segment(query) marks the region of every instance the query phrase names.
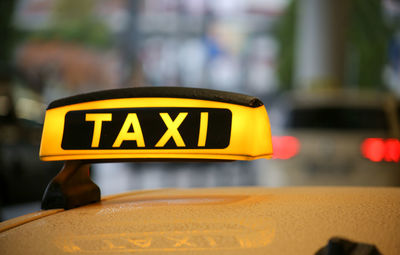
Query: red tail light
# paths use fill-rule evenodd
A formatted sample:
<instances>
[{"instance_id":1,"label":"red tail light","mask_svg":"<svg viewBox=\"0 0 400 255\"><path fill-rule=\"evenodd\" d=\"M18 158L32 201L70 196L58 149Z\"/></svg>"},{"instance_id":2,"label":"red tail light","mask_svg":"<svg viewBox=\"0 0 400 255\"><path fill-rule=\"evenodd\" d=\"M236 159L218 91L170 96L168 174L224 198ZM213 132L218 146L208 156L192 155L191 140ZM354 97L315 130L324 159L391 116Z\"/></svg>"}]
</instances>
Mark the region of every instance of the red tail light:
<instances>
[{"instance_id":1,"label":"red tail light","mask_svg":"<svg viewBox=\"0 0 400 255\"><path fill-rule=\"evenodd\" d=\"M293 157L298 154L298 153L300 149L300 143L296 137L290 136L273 136L272 139L273 150L274 150L273 158L278 159L288 159Z\"/></svg>"},{"instance_id":2,"label":"red tail light","mask_svg":"<svg viewBox=\"0 0 400 255\"><path fill-rule=\"evenodd\" d=\"M363 156L368 159L374 162L379 162L383 161L392 162L399 162L400 158L400 141L396 139L390 138L392 139L372 138L368 138L363 141L361 147L361 151Z\"/></svg>"}]
</instances>

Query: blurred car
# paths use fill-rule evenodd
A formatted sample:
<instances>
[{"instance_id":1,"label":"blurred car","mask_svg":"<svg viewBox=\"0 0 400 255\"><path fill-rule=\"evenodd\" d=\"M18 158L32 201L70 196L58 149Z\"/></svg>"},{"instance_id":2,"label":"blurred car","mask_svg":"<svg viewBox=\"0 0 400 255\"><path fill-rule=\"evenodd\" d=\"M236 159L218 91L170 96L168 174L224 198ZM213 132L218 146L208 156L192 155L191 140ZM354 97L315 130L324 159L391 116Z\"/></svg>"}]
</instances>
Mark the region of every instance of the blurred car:
<instances>
[{"instance_id":1,"label":"blurred car","mask_svg":"<svg viewBox=\"0 0 400 255\"><path fill-rule=\"evenodd\" d=\"M40 201L49 179L57 173L62 165L59 163L53 162L49 164L40 161L37 157L39 150L42 125L38 122L22 118L16 114L16 107L11 90L11 85L7 86L0 86L0 183L0 207L8 205L32 201Z\"/></svg>"},{"instance_id":2,"label":"blurred car","mask_svg":"<svg viewBox=\"0 0 400 255\"><path fill-rule=\"evenodd\" d=\"M263 178L268 185L375 185L383 186L400 185L400 172L399 163L400 159L399 124L396 114L396 102L391 95L375 93L363 93L352 91L342 91L333 93L318 92L312 93L292 93L284 95L277 104L271 118L273 122L275 160L261 163L265 170Z\"/></svg>"},{"instance_id":3,"label":"blurred car","mask_svg":"<svg viewBox=\"0 0 400 255\"><path fill-rule=\"evenodd\" d=\"M0 223L0 254L119 254L123 253L156 254L360 254L364 255L400 253L400 188L359 188L355 187L339 188L273 188L257 187L194 189L169 189L136 191L104 197L100 200L100 190L90 179L88 173L90 163L139 159L144 160L226 160L268 158L272 152L269 121L264 106L257 98L199 89L180 89L162 88L141 90L137 89L94 93L56 101L49 105L46 115L40 155L43 160L66 160L64 168L49 184L42 201L42 211L23 216ZM161 149L154 147L151 141L157 131L162 131L154 141L156 145L162 144ZM118 143L121 137L126 143Z\"/></svg>"}]
</instances>

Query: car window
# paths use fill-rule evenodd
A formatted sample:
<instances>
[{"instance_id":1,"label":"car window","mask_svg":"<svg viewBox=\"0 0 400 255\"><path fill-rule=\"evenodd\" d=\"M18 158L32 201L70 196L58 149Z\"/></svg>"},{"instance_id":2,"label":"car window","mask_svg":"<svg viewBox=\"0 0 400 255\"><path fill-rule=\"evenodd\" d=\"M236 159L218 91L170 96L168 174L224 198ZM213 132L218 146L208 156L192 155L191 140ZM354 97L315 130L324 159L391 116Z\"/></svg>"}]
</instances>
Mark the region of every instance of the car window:
<instances>
[{"instance_id":1,"label":"car window","mask_svg":"<svg viewBox=\"0 0 400 255\"><path fill-rule=\"evenodd\" d=\"M388 122L384 110L375 108L358 108L358 109L346 107L320 107L318 108L311 108L293 109L289 114L286 124L286 128L301 128L324 129L354 130L381 130L388 131Z\"/></svg>"},{"instance_id":2,"label":"car window","mask_svg":"<svg viewBox=\"0 0 400 255\"><path fill-rule=\"evenodd\" d=\"M400 125L400 102L397 107L397 119Z\"/></svg>"}]
</instances>

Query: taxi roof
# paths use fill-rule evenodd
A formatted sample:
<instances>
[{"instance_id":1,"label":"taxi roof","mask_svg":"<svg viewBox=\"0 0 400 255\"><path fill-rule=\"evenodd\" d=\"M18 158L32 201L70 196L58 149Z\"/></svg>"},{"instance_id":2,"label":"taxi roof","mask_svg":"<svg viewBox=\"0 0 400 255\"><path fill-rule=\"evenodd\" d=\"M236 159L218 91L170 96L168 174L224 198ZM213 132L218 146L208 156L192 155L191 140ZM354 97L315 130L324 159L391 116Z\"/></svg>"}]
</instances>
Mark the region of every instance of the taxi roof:
<instances>
[{"instance_id":1,"label":"taxi roof","mask_svg":"<svg viewBox=\"0 0 400 255\"><path fill-rule=\"evenodd\" d=\"M4 254L54 254L75 253L116 254L138 252L151 252L151 254L180 254L189 252L195 254L314 254L333 237L341 237L357 242L373 244L384 254L400 254L400 244L397 239L400 235L400 188L341 188L337 187L291 188L254 188L172 189L132 192L103 198L101 202L69 210L51 210L45 215L33 215L31 221L27 216L14 220L13 225L7 227L7 223L0 223L0 247Z\"/></svg>"}]
</instances>

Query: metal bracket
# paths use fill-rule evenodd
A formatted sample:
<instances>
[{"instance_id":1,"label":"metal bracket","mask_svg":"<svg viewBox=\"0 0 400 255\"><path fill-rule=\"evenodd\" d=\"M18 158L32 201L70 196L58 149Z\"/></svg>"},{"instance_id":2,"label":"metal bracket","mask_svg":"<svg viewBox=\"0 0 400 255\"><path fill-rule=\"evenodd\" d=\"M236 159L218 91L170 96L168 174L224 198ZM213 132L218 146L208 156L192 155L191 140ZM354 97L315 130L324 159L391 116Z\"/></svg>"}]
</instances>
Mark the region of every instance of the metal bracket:
<instances>
[{"instance_id":1,"label":"metal bracket","mask_svg":"<svg viewBox=\"0 0 400 255\"><path fill-rule=\"evenodd\" d=\"M41 207L43 210L60 208L69 209L100 201L100 189L90 178L89 174L90 164L80 161L66 161L61 171L51 180L46 189L42 199Z\"/></svg>"}]
</instances>

